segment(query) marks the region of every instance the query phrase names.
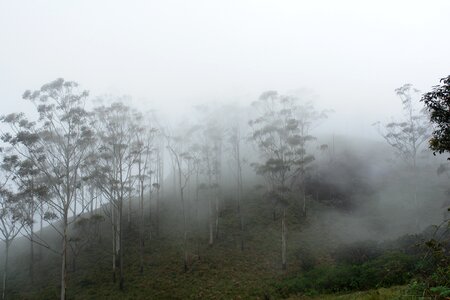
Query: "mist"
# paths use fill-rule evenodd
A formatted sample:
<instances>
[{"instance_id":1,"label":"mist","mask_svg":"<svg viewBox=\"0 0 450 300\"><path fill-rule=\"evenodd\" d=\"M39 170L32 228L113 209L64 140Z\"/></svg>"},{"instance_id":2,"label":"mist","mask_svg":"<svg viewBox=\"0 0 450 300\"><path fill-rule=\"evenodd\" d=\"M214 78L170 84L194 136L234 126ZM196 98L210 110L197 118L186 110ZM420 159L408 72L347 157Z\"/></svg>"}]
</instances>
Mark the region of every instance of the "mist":
<instances>
[{"instance_id":1,"label":"mist","mask_svg":"<svg viewBox=\"0 0 450 300\"><path fill-rule=\"evenodd\" d=\"M310 299L320 299L352 292L387 300L400 295L444 297L449 290L449 187L448 137L437 136L448 128L448 94L435 91L448 89L450 39L449 1L338 1L132 1L78 1L73 3L46 1L0 1L0 159L0 268L3 276L2 299ZM443 102L440 113L430 99Z\"/></svg>"}]
</instances>

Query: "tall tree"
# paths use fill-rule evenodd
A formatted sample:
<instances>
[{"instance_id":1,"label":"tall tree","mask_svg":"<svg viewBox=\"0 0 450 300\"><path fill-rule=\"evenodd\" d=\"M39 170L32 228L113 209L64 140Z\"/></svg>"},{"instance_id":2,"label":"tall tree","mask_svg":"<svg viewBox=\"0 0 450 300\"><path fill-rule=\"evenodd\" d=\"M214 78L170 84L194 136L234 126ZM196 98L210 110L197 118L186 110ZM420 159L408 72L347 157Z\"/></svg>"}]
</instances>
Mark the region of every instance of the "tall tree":
<instances>
[{"instance_id":1,"label":"tall tree","mask_svg":"<svg viewBox=\"0 0 450 300\"><path fill-rule=\"evenodd\" d=\"M19 154L32 161L38 170L45 175L47 184L54 196L47 203L61 220L62 228L56 228L62 237L61 253L61 291L60 296L61 300L66 299L67 277L67 254L69 237L68 228L70 223L69 212L75 198L77 184L80 179L78 175L80 167L86 157L88 147L94 139L91 131L89 114L85 109L85 101L88 96L88 92L80 89L77 83L60 78L54 81L44 85L40 89L33 92L28 90L23 94L23 98L32 102L37 109L40 118L35 122L28 122L22 114L12 114L3 118L4 122L8 123L14 133L9 140ZM18 145L26 146L27 151L22 151Z\"/></svg>"},{"instance_id":2,"label":"tall tree","mask_svg":"<svg viewBox=\"0 0 450 300\"><path fill-rule=\"evenodd\" d=\"M401 100L403 108L404 118L398 121L394 121L387 124L382 128L378 127L379 132L389 145L393 147L399 156L415 170L417 163L417 155L424 142L430 137L431 129L430 123L425 108L418 109L415 101L419 91L410 84L406 84L401 87L394 90ZM374 124L380 124L379 122Z\"/></svg>"},{"instance_id":3,"label":"tall tree","mask_svg":"<svg viewBox=\"0 0 450 300\"><path fill-rule=\"evenodd\" d=\"M191 167L194 160L194 158L189 140L192 130L188 130L177 135L170 135L166 134L167 144L167 148L171 156L174 165L174 169L176 172L181 208L182 212L183 226L183 259L184 271L187 272L188 268L188 253L187 244L188 226L187 211L185 195L185 190L188 185L192 175L195 173L195 169Z\"/></svg>"},{"instance_id":4,"label":"tall tree","mask_svg":"<svg viewBox=\"0 0 450 300\"><path fill-rule=\"evenodd\" d=\"M243 186L242 167L242 141L241 130L238 123L230 129L229 143L230 141L231 147L232 157L235 163L236 191L237 209L239 220L240 229L241 235L241 251L245 250L244 249L244 221L242 209Z\"/></svg>"},{"instance_id":5,"label":"tall tree","mask_svg":"<svg viewBox=\"0 0 450 300\"><path fill-rule=\"evenodd\" d=\"M123 245L124 229L123 210L125 198L128 191L133 169L139 154L135 149L136 133L137 127L133 117L132 109L120 102L115 102L107 106L102 106L98 107L94 110L96 118L95 131L99 141L97 150L91 155L92 163L90 164L92 168L90 172L95 175L96 184L109 201L106 212L110 218L112 227L112 241L113 249L112 253L113 267L113 281L115 281L116 267L116 255L119 259L119 287L122 291L124 287L124 249Z\"/></svg>"},{"instance_id":6,"label":"tall tree","mask_svg":"<svg viewBox=\"0 0 450 300\"><path fill-rule=\"evenodd\" d=\"M35 234L34 226L36 217L39 213L40 208L48 195L47 189L44 180L38 170L34 165L32 161L28 159L20 160L19 156L15 154L4 156L2 167L4 170L10 174L11 181L15 182L17 193L22 199L22 214L26 221L24 225L26 236L30 241L29 273L32 284L34 280L34 266L35 260L34 249L35 243L40 244L43 242L41 238ZM45 217L41 213L41 218ZM44 246L48 248L48 244Z\"/></svg>"},{"instance_id":7,"label":"tall tree","mask_svg":"<svg viewBox=\"0 0 450 300\"><path fill-rule=\"evenodd\" d=\"M23 203L21 198L11 192L7 185L9 176L7 175L2 178L3 181L0 186L0 239L5 245L3 272L2 299L6 299L7 282L9 258L10 248L11 244L20 232L24 225L29 221L24 218L23 209Z\"/></svg>"},{"instance_id":8,"label":"tall tree","mask_svg":"<svg viewBox=\"0 0 450 300\"><path fill-rule=\"evenodd\" d=\"M394 90L401 100L404 116L402 120L390 122L380 129L379 122L374 124L378 124L378 131L388 144L394 148L396 152L408 165L411 169L414 177L412 182L414 203L417 203L417 156L425 141L429 139L432 128L425 107L419 109L416 102L419 91L410 84L405 84L401 87ZM419 227L419 222L417 218L415 226Z\"/></svg>"},{"instance_id":9,"label":"tall tree","mask_svg":"<svg viewBox=\"0 0 450 300\"><path fill-rule=\"evenodd\" d=\"M195 107L199 115L200 124L194 127L199 138L197 144L199 158L202 162L201 166L205 167L205 172L207 176L208 188L210 192L209 199L209 226L210 230L209 237L209 244L212 245L214 241L214 235L217 240L219 236L221 205L221 192L222 170L222 165L224 141L226 133L224 124L228 121L225 116L223 106L211 105L204 105ZM195 165L200 166L200 164Z\"/></svg>"},{"instance_id":10,"label":"tall tree","mask_svg":"<svg viewBox=\"0 0 450 300\"><path fill-rule=\"evenodd\" d=\"M137 154L137 173L139 197L139 236L140 258L140 265L139 270L142 275L144 268L144 242L145 238L144 231L145 226L144 211L144 198L145 188L149 188L150 194L153 187L150 181L149 185L145 185L147 173L156 173L151 170L152 155L155 151L154 140L157 130L150 126L145 126L143 115L139 113L134 113L134 119L137 124L135 135L135 151ZM151 196L149 199L149 206L151 206ZM151 226L149 226L150 237L151 235ZM160 181L157 177L155 181ZM159 200L157 199L157 205Z\"/></svg>"},{"instance_id":11,"label":"tall tree","mask_svg":"<svg viewBox=\"0 0 450 300\"><path fill-rule=\"evenodd\" d=\"M252 103L258 114L255 119L251 120L249 124L252 129L252 134L251 138L259 151L262 162L252 164L258 174L261 174L266 180L268 187L267 196L274 202L274 218L275 220L276 206L282 206L281 221L281 237L282 245L281 249L282 263L282 268L286 270L286 255L287 231L286 216L289 203L296 198L293 190L298 184L299 176L304 176L305 167L313 161L314 157L306 153L306 143L312 139L309 135L305 135L303 120L299 119L299 115L300 107L297 103L298 99L294 97L280 95L274 91L269 91L262 94L258 100Z\"/></svg>"}]
</instances>

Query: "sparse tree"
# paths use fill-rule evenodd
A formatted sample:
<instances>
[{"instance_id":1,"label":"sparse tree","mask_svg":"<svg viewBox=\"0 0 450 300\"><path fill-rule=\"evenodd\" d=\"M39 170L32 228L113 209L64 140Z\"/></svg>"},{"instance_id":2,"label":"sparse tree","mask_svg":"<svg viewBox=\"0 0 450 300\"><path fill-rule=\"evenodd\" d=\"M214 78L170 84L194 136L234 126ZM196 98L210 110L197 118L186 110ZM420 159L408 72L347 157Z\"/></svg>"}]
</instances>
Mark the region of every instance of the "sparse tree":
<instances>
[{"instance_id":1,"label":"sparse tree","mask_svg":"<svg viewBox=\"0 0 450 300\"><path fill-rule=\"evenodd\" d=\"M308 126L306 119L301 119L301 106L298 106L296 97L283 96L274 91L269 91L262 94L258 100L252 104L258 112L258 116L249 122L252 132L251 138L254 142L261 156L262 163L254 163L252 164L258 174L261 174L266 180L268 187L267 196L274 202L274 220L275 218L275 206L282 206L281 222L282 258L282 268L286 270L286 247L287 233L286 216L289 202L295 198L293 190L298 183L299 177L304 176L306 166L314 160L314 156L306 154L306 144L313 138L306 134L306 126Z\"/></svg>"},{"instance_id":2,"label":"sparse tree","mask_svg":"<svg viewBox=\"0 0 450 300\"><path fill-rule=\"evenodd\" d=\"M32 161L35 167L45 176L48 187L52 190L54 197L48 198L47 205L51 207L53 213L61 219L62 229L52 226L62 235L61 258L61 288L60 299L64 300L66 296L67 278L67 254L69 237L68 228L70 223L69 216L75 196L79 178L78 173L81 165L86 157L88 146L92 142L93 138L90 122L89 114L84 108L85 101L88 95L88 91L80 90L76 82L66 81L61 78L42 86L40 90L33 91L27 91L23 94L23 98L32 102L36 106L39 117L36 122L28 122L22 114L12 114L3 118L4 122L9 124L14 134L5 138L19 154ZM22 146L28 150L22 151Z\"/></svg>"},{"instance_id":3,"label":"sparse tree","mask_svg":"<svg viewBox=\"0 0 450 300\"><path fill-rule=\"evenodd\" d=\"M398 121L394 121L387 124L382 128L378 127L379 132L389 145L393 147L399 156L415 170L417 162L417 155L423 144L430 137L431 127L425 108L418 110L415 103L415 97L420 92L410 84L406 84L395 90L396 94L401 98L404 115L404 119ZM380 124L378 122L374 124Z\"/></svg>"},{"instance_id":4,"label":"sparse tree","mask_svg":"<svg viewBox=\"0 0 450 300\"><path fill-rule=\"evenodd\" d=\"M184 271L187 272L188 268L188 256L187 241L188 229L187 210L185 196L185 190L191 178L195 171L191 166L192 161L195 159L191 151L191 146L188 141L192 133L193 133L191 129L186 132L183 132L177 135L166 135L167 143L167 148L172 158L177 177L179 195L181 204L183 223L183 255Z\"/></svg>"},{"instance_id":5,"label":"sparse tree","mask_svg":"<svg viewBox=\"0 0 450 300\"><path fill-rule=\"evenodd\" d=\"M109 217L111 221L112 231L112 239L113 281L115 281L116 265L116 256L118 256L119 262L119 287L122 291L124 287L124 249L123 245L124 229L124 219L123 209L127 193L129 188L128 184L132 176L133 166L137 161L139 154L135 149L136 135L137 126L133 116L132 109L120 102L115 102L108 106L100 106L95 109L96 121L96 135L99 141L98 147L95 152L91 156L91 170L92 178L96 181L96 185L106 197L109 201L109 205L105 208L105 212Z\"/></svg>"},{"instance_id":6,"label":"sparse tree","mask_svg":"<svg viewBox=\"0 0 450 300\"><path fill-rule=\"evenodd\" d=\"M18 195L22 198L22 214L26 221L24 227L26 234L25 236L30 240L30 256L29 273L32 284L34 280L34 265L35 261L34 248L35 243L40 244L45 243L40 237L36 235L34 230L35 218L38 214L43 202L48 195L47 187L46 186L43 177L30 159L20 160L19 155L13 154L4 157L2 167L4 170L10 174L10 178L15 184ZM41 215L41 219L45 216Z\"/></svg>"},{"instance_id":7,"label":"sparse tree","mask_svg":"<svg viewBox=\"0 0 450 300\"><path fill-rule=\"evenodd\" d=\"M11 192L7 185L9 176L7 175L1 180L5 180L0 184L0 239L5 245L2 286L2 299L6 299L7 282L10 247L13 241L21 231L22 227L29 221L24 218L23 202L21 198Z\"/></svg>"}]
</instances>

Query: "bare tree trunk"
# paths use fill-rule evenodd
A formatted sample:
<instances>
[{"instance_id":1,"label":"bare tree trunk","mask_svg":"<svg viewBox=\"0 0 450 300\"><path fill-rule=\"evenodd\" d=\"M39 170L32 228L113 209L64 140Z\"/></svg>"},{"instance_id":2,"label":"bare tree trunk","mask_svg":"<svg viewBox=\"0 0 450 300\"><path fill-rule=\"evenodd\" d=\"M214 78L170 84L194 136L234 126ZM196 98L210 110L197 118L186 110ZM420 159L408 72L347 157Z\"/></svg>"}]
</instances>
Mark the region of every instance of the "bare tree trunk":
<instances>
[{"instance_id":1,"label":"bare tree trunk","mask_svg":"<svg viewBox=\"0 0 450 300\"><path fill-rule=\"evenodd\" d=\"M155 211L156 209L155 216L155 227L156 235L158 238L159 234L159 213L160 207L159 209L160 201L160 184L157 188L156 202L156 206Z\"/></svg>"},{"instance_id":2,"label":"bare tree trunk","mask_svg":"<svg viewBox=\"0 0 450 300\"><path fill-rule=\"evenodd\" d=\"M304 183L302 189L303 205L302 209L303 217L306 217L306 200L307 202L306 196L305 185Z\"/></svg>"},{"instance_id":3,"label":"bare tree trunk","mask_svg":"<svg viewBox=\"0 0 450 300\"><path fill-rule=\"evenodd\" d=\"M155 233L158 238L159 235L159 208L160 194L160 190L162 186L161 173L162 172L161 168L160 153L159 148L157 152L156 169L156 180L155 180L157 185L156 188L157 189L155 215ZM152 189L152 185L149 186L150 192Z\"/></svg>"},{"instance_id":4,"label":"bare tree trunk","mask_svg":"<svg viewBox=\"0 0 450 300\"><path fill-rule=\"evenodd\" d=\"M31 233L30 234L30 258L29 273L31 281L32 284L34 281L34 234L33 230L34 230L33 222L31 222L30 229Z\"/></svg>"},{"instance_id":5,"label":"bare tree trunk","mask_svg":"<svg viewBox=\"0 0 450 300\"><path fill-rule=\"evenodd\" d=\"M153 239L152 238L152 211L151 207L152 201L152 176L150 171L149 176L149 193L148 191L149 199L149 240Z\"/></svg>"},{"instance_id":6,"label":"bare tree trunk","mask_svg":"<svg viewBox=\"0 0 450 300\"><path fill-rule=\"evenodd\" d=\"M114 205L111 203L111 214L112 234L112 273L113 283L117 282L116 281L116 257L117 245L116 247L117 233L116 224L115 209Z\"/></svg>"},{"instance_id":7,"label":"bare tree trunk","mask_svg":"<svg viewBox=\"0 0 450 300\"><path fill-rule=\"evenodd\" d=\"M43 201L41 201L40 206L40 225L39 238L42 239L43 237L43 222L44 214ZM39 260L43 259L42 258L42 247L39 247Z\"/></svg>"},{"instance_id":8,"label":"bare tree trunk","mask_svg":"<svg viewBox=\"0 0 450 300\"><path fill-rule=\"evenodd\" d=\"M243 191L242 176L242 171L240 159L240 152L239 141L237 141L236 147L237 179L237 207L238 215L240 223L241 241L241 243L240 247L242 252L244 249L244 223L243 216L241 208L241 203Z\"/></svg>"},{"instance_id":9,"label":"bare tree trunk","mask_svg":"<svg viewBox=\"0 0 450 300\"><path fill-rule=\"evenodd\" d=\"M129 182L128 193L128 205L127 220L128 226L131 226L131 213L132 209L131 200L131 190L132 186L131 182L131 178L130 177L128 184Z\"/></svg>"},{"instance_id":10,"label":"bare tree trunk","mask_svg":"<svg viewBox=\"0 0 450 300\"><path fill-rule=\"evenodd\" d=\"M286 208L283 208L282 219L281 231L282 239L282 245L281 249L282 259L282 269L285 270L286 270Z\"/></svg>"},{"instance_id":11,"label":"bare tree trunk","mask_svg":"<svg viewBox=\"0 0 450 300\"><path fill-rule=\"evenodd\" d=\"M218 239L219 233L219 225L220 207L220 199L219 199L217 187L215 189L215 202L216 218L215 222L216 234L216 240Z\"/></svg>"},{"instance_id":12,"label":"bare tree trunk","mask_svg":"<svg viewBox=\"0 0 450 300\"><path fill-rule=\"evenodd\" d=\"M66 296L67 274L67 243L68 215L68 208L65 208L65 210L63 219L63 231L62 252L61 273L61 294L60 298L61 300L65 300Z\"/></svg>"},{"instance_id":13,"label":"bare tree trunk","mask_svg":"<svg viewBox=\"0 0 450 300\"><path fill-rule=\"evenodd\" d=\"M94 188L90 186L89 188L90 198L90 212L92 216L94 213Z\"/></svg>"},{"instance_id":14,"label":"bare tree trunk","mask_svg":"<svg viewBox=\"0 0 450 300\"><path fill-rule=\"evenodd\" d=\"M30 258L29 273L32 284L34 281L34 215L31 216L30 229ZM35 210L34 196L32 194L31 199L31 204L30 202L31 207L30 210L31 214L34 214ZM32 190L34 190L34 186L32 181Z\"/></svg>"},{"instance_id":15,"label":"bare tree trunk","mask_svg":"<svg viewBox=\"0 0 450 300\"><path fill-rule=\"evenodd\" d=\"M143 176L141 173L141 161L139 158L139 163L140 195L140 202L139 200L140 206L140 229L139 233L140 239L140 273L143 274L144 266L144 181Z\"/></svg>"},{"instance_id":16,"label":"bare tree trunk","mask_svg":"<svg viewBox=\"0 0 450 300\"><path fill-rule=\"evenodd\" d=\"M208 196L209 202L208 200L209 208L209 245L212 246L214 242L214 238L213 231L214 231L213 224L214 221L213 210L212 196L210 192L209 191ZM207 159L208 169L208 177L209 189L211 189L212 185L211 170L209 162L209 159Z\"/></svg>"},{"instance_id":17,"label":"bare tree trunk","mask_svg":"<svg viewBox=\"0 0 450 300\"><path fill-rule=\"evenodd\" d=\"M85 200L84 185L85 184L81 183L80 191L81 197L81 202L82 212L84 212L85 206Z\"/></svg>"},{"instance_id":18,"label":"bare tree trunk","mask_svg":"<svg viewBox=\"0 0 450 300\"><path fill-rule=\"evenodd\" d=\"M119 216L119 286L120 290L124 290L124 283L123 262L123 257L124 252L123 245L123 193L122 193L120 202L119 203L119 213L118 218Z\"/></svg>"},{"instance_id":19,"label":"bare tree trunk","mask_svg":"<svg viewBox=\"0 0 450 300\"><path fill-rule=\"evenodd\" d=\"M198 232L200 228L199 213L199 169L197 165L196 174L196 179L195 184L196 188L195 201L195 212L196 218L195 216L196 224L196 232L197 230ZM200 259L200 236L197 232L197 254Z\"/></svg>"},{"instance_id":20,"label":"bare tree trunk","mask_svg":"<svg viewBox=\"0 0 450 300\"><path fill-rule=\"evenodd\" d=\"M212 200L210 196L209 197L209 244L210 246L213 245L214 240L213 235L213 221L212 204Z\"/></svg>"},{"instance_id":21,"label":"bare tree trunk","mask_svg":"<svg viewBox=\"0 0 450 300\"><path fill-rule=\"evenodd\" d=\"M75 187L74 194L74 208L73 215L74 221L77 217L77 194L76 189Z\"/></svg>"},{"instance_id":22,"label":"bare tree trunk","mask_svg":"<svg viewBox=\"0 0 450 300\"><path fill-rule=\"evenodd\" d=\"M4 262L3 279L3 283L2 298L3 300L6 299L6 287L8 271L9 252L10 242L8 239L6 239L5 244L5 258Z\"/></svg>"},{"instance_id":23,"label":"bare tree trunk","mask_svg":"<svg viewBox=\"0 0 450 300\"><path fill-rule=\"evenodd\" d=\"M164 188L163 184L164 178L164 151L158 151L158 159L160 162L159 166L158 164L159 172L158 182L161 194L161 197L165 198L164 197Z\"/></svg>"},{"instance_id":24,"label":"bare tree trunk","mask_svg":"<svg viewBox=\"0 0 450 300\"><path fill-rule=\"evenodd\" d=\"M181 169L179 175L180 185L180 196L182 205L183 221L184 241L183 245L184 259L184 270L186 273L188 269L187 258L187 224L185 208L184 195L184 189L185 188L181 187Z\"/></svg>"}]
</instances>

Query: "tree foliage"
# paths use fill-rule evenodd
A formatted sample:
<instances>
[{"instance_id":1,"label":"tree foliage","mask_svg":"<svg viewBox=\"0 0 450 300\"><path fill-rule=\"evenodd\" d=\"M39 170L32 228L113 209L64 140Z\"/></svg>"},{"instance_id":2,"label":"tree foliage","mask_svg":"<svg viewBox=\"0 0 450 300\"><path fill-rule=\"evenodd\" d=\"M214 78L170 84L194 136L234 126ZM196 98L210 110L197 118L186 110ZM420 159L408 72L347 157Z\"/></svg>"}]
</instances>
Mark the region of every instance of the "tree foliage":
<instances>
[{"instance_id":1,"label":"tree foliage","mask_svg":"<svg viewBox=\"0 0 450 300\"><path fill-rule=\"evenodd\" d=\"M410 84L405 84L401 87L394 90L401 100L403 108L404 118L401 120L391 122L385 125L383 129L379 128L380 133L389 145L393 147L402 159L415 168L416 164L417 155L422 145L430 136L431 128L425 108L417 109L414 100L415 96L420 92Z\"/></svg>"},{"instance_id":2,"label":"tree foliage","mask_svg":"<svg viewBox=\"0 0 450 300\"><path fill-rule=\"evenodd\" d=\"M440 79L441 85L434 86L431 92L424 94L421 100L424 102L430 114L431 121L435 126L431 140L429 142L430 148L436 153L450 152L450 76Z\"/></svg>"}]
</instances>

